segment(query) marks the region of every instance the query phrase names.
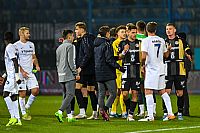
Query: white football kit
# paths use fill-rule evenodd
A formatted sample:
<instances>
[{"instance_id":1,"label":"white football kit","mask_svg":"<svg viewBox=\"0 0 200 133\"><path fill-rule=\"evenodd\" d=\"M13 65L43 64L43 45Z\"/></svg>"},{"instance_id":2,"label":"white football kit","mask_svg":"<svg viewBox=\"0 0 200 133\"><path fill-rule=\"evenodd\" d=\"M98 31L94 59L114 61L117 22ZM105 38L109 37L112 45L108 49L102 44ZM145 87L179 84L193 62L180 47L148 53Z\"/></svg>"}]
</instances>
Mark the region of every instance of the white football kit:
<instances>
[{"instance_id":1,"label":"white football kit","mask_svg":"<svg viewBox=\"0 0 200 133\"><path fill-rule=\"evenodd\" d=\"M141 51L143 52L147 52L147 56L145 64L146 66L146 71L144 83L144 87L147 89L149 89L160 90L165 88L165 67L163 61L163 56L165 52L167 52L164 39L157 36L148 36L148 37L142 40Z\"/></svg>"},{"instance_id":2,"label":"white football kit","mask_svg":"<svg viewBox=\"0 0 200 133\"><path fill-rule=\"evenodd\" d=\"M19 90L26 90L26 86L29 89L37 88L39 87L38 82L35 76L32 72L33 66L33 54L35 54L35 47L33 43L29 41L28 41L25 43L24 43L19 40L20 41L18 41L13 45L15 45L17 49L17 53L19 58L19 64L23 69L25 71L28 73L28 78L23 78L22 74L20 72L20 78L22 81L22 82L19 86Z\"/></svg>"},{"instance_id":3,"label":"white football kit","mask_svg":"<svg viewBox=\"0 0 200 133\"><path fill-rule=\"evenodd\" d=\"M7 75L7 79L4 86L4 91L10 92L12 94L18 94L18 90L16 81L15 77L15 73L14 62L12 60L13 58L17 58L16 54L16 50L13 44L9 43L6 47L4 56L5 60L5 63Z\"/></svg>"}]
</instances>

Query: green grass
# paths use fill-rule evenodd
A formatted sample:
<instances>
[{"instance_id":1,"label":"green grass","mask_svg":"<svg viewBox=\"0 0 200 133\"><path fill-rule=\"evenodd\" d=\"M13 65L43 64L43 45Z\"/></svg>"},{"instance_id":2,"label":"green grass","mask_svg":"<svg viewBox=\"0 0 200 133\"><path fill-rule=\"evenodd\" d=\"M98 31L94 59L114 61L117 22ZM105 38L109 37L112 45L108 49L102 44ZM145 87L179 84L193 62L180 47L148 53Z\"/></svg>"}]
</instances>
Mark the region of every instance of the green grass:
<instances>
[{"instance_id":1,"label":"green grass","mask_svg":"<svg viewBox=\"0 0 200 133\"><path fill-rule=\"evenodd\" d=\"M196 95L190 95L190 111L191 117L184 117L184 121L180 121L176 120L166 122L162 122L161 117L162 119L161 100L160 96L157 96L157 116L155 122L128 122L124 119L112 119L108 122L103 121L102 119L98 120L79 120L78 122L70 123L65 122L60 124L55 117L54 114L58 109L61 103L62 96L38 96L36 100L31 109L32 119L31 121L22 121L23 126L19 127L15 126L7 127L5 126L8 121L9 117L8 111L6 107L5 103L2 96L0 102L0 132L4 132L7 133L11 132L16 133L16 132L27 133L27 132L34 133L67 133L65 132L72 133L118 133L131 132L145 130L153 130L167 128L175 128L195 126L200 126L200 96ZM189 132L193 133L196 132L200 132L200 127L195 129L188 129L172 131L162 131L165 132ZM174 113L177 110L176 105L176 97L171 95L173 105L173 109ZM90 116L91 114L91 106L88 107L87 115ZM76 109L76 114L78 113L78 109Z\"/></svg>"}]
</instances>

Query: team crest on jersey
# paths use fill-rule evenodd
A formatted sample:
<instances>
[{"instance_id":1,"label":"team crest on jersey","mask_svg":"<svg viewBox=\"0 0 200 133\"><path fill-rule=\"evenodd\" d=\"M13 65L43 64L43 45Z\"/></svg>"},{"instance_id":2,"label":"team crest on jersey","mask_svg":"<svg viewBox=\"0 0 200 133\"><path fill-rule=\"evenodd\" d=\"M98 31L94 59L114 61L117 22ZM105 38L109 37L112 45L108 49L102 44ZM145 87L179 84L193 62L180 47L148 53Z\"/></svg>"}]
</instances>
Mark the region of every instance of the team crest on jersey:
<instances>
[{"instance_id":1,"label":"team crest on jersey","mask_svg":"<svg viewBox=\"0 0 200 133\"><path fill-rule=\"evenodd\" d=\"M140 82L138 81L136 81L136 86L139 86L140 84Z\"/></svg>"},{"instance_id":2,"label":"team crest on jersey","mask_svg":"<svg viewBox=\"0 0 200 133\"><path fill-rule=\"evenodd\" d=\"M178 45L178 41L175 41L175 45Z\"/></svg>"},{"instance_id":3,"label":"team crest on jersey","mask_svg":"<svg viewBox=\"0 0 200 133\"><path fill-rule=\"evenodd\" d=\"M28 46L31 48L32 48L32 46Z\"/></svg>"},{"instance_id":4,"label":"team crest on jersey","mask_svg":"<svg viewBox=\"0 0 200 133\"><path fill-rule=\"evenodd\" d=\"M135 44L135 47L139 47L139 44Z\"/></svg>"},{"instance_id":5,"label":"team crest on jersey","mask_svg":"<svg viewBox=\"0 0 200 133\"><path fill-rule=\"evenodd\" d=\"M183 86L185 82L186 81L181 81L181 85Z\"/></svg>"},{"instance_id":6,"label":"team crest on jersey","mask_svg":"<svg viewBox=\"0 0 200 133\"><path fill-rule=\"evenodd\" d=\"M7 81L6 80L6 84L9 84L11 82Z\"/></svg>"}]
</instances>

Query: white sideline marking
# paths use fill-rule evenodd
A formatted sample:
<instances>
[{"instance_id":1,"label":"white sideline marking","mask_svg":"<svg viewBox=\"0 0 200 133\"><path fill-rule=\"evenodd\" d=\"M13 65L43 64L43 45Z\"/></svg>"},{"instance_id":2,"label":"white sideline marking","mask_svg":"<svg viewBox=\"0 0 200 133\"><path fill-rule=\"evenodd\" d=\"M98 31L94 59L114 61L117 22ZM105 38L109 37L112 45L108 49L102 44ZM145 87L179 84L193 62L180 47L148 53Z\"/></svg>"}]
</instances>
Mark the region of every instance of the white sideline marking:
<instances>
[{"instance_id":1,"label":"white sideline marking","mask_svg":"<svg viewBox=\"0 0 200 133\"><path fill-rule=\"evenodd\" d=\"M190 126L192 127L188 127L174 128L169 128L163 129L149 130L144 130L132 132L124 132L127 133L140 133L153 132L167 131L178 130L189 129L200 128L200 126Z\"/></svg>"}]
</instances>

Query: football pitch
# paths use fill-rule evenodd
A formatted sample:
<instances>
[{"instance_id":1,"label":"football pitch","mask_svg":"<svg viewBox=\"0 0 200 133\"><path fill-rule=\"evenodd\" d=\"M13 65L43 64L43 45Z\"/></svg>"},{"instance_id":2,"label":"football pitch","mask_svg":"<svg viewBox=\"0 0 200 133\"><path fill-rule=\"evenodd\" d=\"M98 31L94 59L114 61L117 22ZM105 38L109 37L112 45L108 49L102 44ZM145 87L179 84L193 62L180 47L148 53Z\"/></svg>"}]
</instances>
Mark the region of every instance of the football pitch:
<instances>
[{"instance_id":1,"label":"football pitch","mask_svg":"<svg viewBox=\"0 0 200 133\"><path fill-rule=\"evenodd\" d=\"M185 132L189 133L200 132L200 95L190 95L190 117L184 117L183 121L176 120L164 122L160 119L162 119L162 111L161 106L162 108L161 100L160 96L157 96L157 116L155 122L140 122L136 121L132 122L127 122L126 119L118 118L114 118L107 122L103 121L100 116L100 120L90 120L82 119L78 121L73 123L69 123L66 121L63 123L59 123L55 117L54 114L58 109L61 103L62 96L38 96L36 100L31 109L32 121L26 121L22 120L22 126L16 126L6 127L9 117L8 111L6 107L5 103L2 96L0 102L0 133L10 133L8 132L17 133L131 133L154 132L168 132L166 133L174 132L178 133ZM177 109L176 106L176 96L171 96L173 106L173 110L175 113ZM89 104L87 112L87 116L91 116L91 106L89 101ZM78 114L78 109L76 104L75 114ZM135 117L136 119L140 118Z\"/></svg>"}]
</instances>

